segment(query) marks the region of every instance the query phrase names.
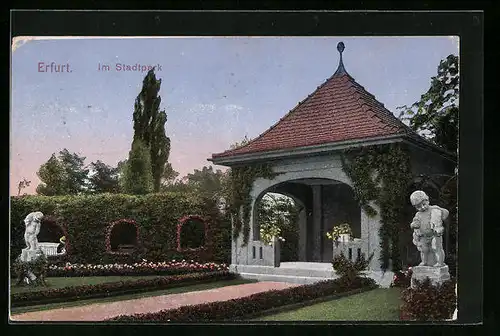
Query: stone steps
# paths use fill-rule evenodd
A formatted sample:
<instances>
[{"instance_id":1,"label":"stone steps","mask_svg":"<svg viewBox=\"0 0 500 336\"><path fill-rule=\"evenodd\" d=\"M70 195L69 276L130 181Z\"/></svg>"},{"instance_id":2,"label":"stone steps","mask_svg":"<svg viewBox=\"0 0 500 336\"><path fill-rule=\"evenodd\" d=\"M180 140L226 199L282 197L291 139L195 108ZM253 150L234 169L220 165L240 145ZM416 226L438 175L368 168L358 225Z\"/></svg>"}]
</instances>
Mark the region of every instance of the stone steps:
<instances>
[{"instance_id":1,"label":"stone steps","mask_svg":"<svg viewBox=\"0 0 500 336\"><path fill-rule=\"evenodd\" d=\"M331 264L325 263L298 263L283 263L278 267L254 265L230 265L230 271L239 274L242 278L249 279L253 279L261 281L269 281L284 282L300 284L310 284L325 280L338 278L333 271ZM384 273L380 271L366 271L365 276L372 278L382 287L387 288L392 283L393 272L388 272Z\"/></svg>"},{"instance_id":2,"label":"stone steps","mask_svg":"<svg viewBox=\"0 0 500 336\"><path fill-rule=\"evenodd\" d=\"M288 283L301 284L312 284L329 279L324 277L312 277L287 275L269 274L244 273L239 273L240 276L245 279L249 279L263 281L284 282Z\"/></svg>"},{"instance_id":3,"label":"stone steps","mask_svg":"<svg viewBox=\"0 0 500 336\"><path fill-rule=\"evenodd\" d=\"M314 278L320 278L327 279L332 278L333 274L333 269L320 269L285 267L260 266L249 265L238 265L235 269L236 273L257 274L266 275L283 276L287 277L288 276L307 277Z\"/></svg>"}]
</instances>

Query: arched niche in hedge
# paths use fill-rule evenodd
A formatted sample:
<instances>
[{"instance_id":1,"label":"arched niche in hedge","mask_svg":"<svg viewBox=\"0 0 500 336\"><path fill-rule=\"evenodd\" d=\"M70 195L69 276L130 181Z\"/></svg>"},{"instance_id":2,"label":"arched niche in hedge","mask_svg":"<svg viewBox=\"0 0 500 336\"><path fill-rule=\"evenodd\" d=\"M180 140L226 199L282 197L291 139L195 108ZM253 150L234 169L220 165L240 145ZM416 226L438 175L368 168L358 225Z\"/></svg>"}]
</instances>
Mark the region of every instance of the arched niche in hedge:
<instances>
[{"instance_id":1,"label":"arched niche in hedge","mask_svg":"<svg viewBox=\"0 0 500 336\"><path fill-rule=\"evenodd\" d=\"M200 216L196 215L191 215L183 217L179 221L177 228L177 251L181 252L186 251L193 251L202 250L206 248L208 237L208 221L204 218Z\"/></svg>"},{"instance_id":2,"label":"arched niche in hedge","mask_svg":"<svg viewBox=\"0 0 500 336\"><path fill-rule=\"evenodd\" d=\"M139 244L139 228L137 224L134 220L126 219L120 219L110 224L107 229L106 236L106 252L114 254L129 254L133 252L138 248Z\"/></svg>"},{"instance_id":3,"label":"arched niche in hedge","mask_svg":"<svg viewBox=\"0 0 500 336\"><path fill-rule=\"evenodd\" d=\"M67 232L66 228L58 223L56 218L52 216L48 215L43 217L41 222L40 231L37 237L39 244L46 256L50 258L62 256L67 254L69 249L69 241Z\"/></svg>"}]
</instances>

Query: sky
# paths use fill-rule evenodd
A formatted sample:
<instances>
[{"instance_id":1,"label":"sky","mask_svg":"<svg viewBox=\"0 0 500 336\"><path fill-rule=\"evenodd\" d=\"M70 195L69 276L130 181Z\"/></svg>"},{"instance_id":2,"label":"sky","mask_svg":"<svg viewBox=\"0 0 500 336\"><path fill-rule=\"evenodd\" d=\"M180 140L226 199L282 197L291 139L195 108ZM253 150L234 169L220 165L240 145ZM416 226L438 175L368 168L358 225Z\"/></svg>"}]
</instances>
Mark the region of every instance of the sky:
<instances>
[{"instance_id":1,"label":"sky","mask_svg":"<svg viewBox=\"0 0 500 336\"><path fill-rule=\"evenodd\" d=\"M162 100L160 108L167 112L166 134L171 138L170 163L181 176L211 164L207 159L214 153L222 152L245 137L254 138L269 128L334 73L339 63L338 42L344 41L343 61L347 72L360 84L397 116L397 106L413 104L429 87L431 77L436 75L439 62L451 54L459 55L459 37L253 37L111 38L47 38L26 37L13 42L11 62L11 132L10 155L10 194L17 195L17 184L24 178L33 182L22 191L32 195L40 181L36 174L41 165L64 148L86 157L86 163L100 160L112 166L127 158L133 134L132 115L135 101L147 71L123 71L117 64L149 66L157 66L156 76L162 80L160 95ZM108 71L103 70L105 65L110 66Z\"/></svg>"}]
</instances>

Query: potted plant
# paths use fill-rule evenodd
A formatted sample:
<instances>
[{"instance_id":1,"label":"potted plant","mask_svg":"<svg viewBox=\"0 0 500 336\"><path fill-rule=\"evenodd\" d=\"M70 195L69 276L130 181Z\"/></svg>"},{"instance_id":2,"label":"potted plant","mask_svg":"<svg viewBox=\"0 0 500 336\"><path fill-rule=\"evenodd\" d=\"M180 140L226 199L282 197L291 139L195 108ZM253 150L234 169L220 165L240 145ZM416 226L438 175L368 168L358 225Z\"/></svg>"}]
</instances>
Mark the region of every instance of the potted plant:
<instances>
[{"instance_id":1,"label":"potted plant","mask_svg":"<svg viewBox=\"0 0 500 336\"><path fill-rule=\"evenodd\" d=\"M344 223L336 226L334 226L332 230L326 233L327 238L333 240L337 246L339 242L347 242L351 240L352 235L352 231L349 224L348 223Z\"/></svg>"}]
</instances>

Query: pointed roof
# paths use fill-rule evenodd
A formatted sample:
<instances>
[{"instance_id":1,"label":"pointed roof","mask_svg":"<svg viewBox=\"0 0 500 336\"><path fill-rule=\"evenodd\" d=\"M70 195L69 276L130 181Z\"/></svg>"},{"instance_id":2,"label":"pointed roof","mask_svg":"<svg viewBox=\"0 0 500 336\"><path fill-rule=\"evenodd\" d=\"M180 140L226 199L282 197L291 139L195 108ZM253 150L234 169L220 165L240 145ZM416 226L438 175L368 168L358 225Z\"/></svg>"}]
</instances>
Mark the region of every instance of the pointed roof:
<instances>
[{"instance_id":1,"label":"pointed roof","mask_svg":"<svg viewBox=\"0 0 500 336\"><path fill-rule=\"evenodd\" d=\"M419 142L427 142L397 118L358 83L346 71L343 64L342 55L344 45L341 41L337 47L340 54L339 66L335 73L313 92L276 123L259 136L243 146L212 155L212 161L243 155L281 151L320 145L342 143L350 141L376 139L391 137L407 137Z\"/></svg>"}]
</instances>

